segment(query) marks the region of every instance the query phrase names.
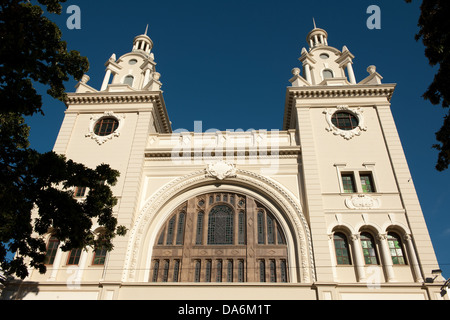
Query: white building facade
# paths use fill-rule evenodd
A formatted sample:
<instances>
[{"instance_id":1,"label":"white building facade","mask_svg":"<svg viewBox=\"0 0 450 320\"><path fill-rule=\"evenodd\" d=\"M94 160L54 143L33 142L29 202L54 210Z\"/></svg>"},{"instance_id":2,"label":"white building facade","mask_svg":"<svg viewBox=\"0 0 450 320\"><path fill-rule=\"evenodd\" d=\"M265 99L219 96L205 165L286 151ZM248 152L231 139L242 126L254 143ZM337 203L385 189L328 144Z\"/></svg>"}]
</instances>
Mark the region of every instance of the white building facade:
<instances>
[{"instance_id":1,"label":"white building facade","mask_svg":"<svg viewBox=\"0 0 450 320\"><path fill-rule=\"evenodd\" d=\"M390 101L395 89L395 84L384 84L374 65L369 67L367 79L357 82L353 70L353 56L346 47L339 50L328 45L328 33L317 27L307 35L308 49L304 48L299 59L302 65L294 70L286 95L283 129L279 131L223 132L172 132L152 49L154 44L147 35L136 36L132 51L118 58L114 55L106 62L106 73L102 87L98 90L89 86L87 76L78 84L76 92L68 95L66 115L54 148L55 152L93 168L104 162L121 173L118 183L112 189L119 202L114 210L120 224L128 228L127 236L114 238L115 249L111 253L88 251L62 252L49 233L49 263L46 275L32 269L28 278L17 287L11 286L6 289L7 297L29 299L91 299L110 300L141 299L154 300L203 299L289 300L402 299L447 299L432 272L439 267L390 108ZM83 198L85 190L76 190L75 196Z\"/></svg>"}]
</instances>

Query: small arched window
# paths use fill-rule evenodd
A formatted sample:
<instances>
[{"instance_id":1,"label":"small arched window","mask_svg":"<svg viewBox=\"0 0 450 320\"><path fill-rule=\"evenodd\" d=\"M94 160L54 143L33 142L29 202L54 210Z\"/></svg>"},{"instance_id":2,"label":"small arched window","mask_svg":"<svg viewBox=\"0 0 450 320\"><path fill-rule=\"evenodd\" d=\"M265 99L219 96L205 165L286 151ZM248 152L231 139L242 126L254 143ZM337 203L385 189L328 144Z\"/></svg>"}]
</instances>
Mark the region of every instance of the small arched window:
<instances>
[{"instance_id":1,"label":"small arched window","mask_svg":"<svg viewBox=\"0 0 450 320\"><path fill-rule=\"evenodd\" d=\"M363 252L364 259L366 265L377 265L379 264L378 257L374 240L371 234L366 232L362 233L361 234L360 239Z\"/></svg>"},{"instance_id":2,"label":"small arched window","mask_svg":"<svg viewBox=\"0 0 450 320\"><path fill-rule=\"evenodd\" d=\"M391 257L394 265L405 265L406 263L404 251L401 239L399 235L395 233L391 232L389 232L387 238Z\"/></svg>"},{"instance_id":3,"label":"small arched window","mask_svg":"<svg viewBox=\"0 0 450 320\"><path fill-rule=\"evenodd\" d=\"M129 75L124 78L124 82L123 83L130 86L131 87L133 86L134 78L132 75Z\"/></svg>"},{"instance_id":4,"label":"small arched window","mask_svg":"<svg viewBox=\"0 0 450 320\"><path fill-rule=\"evenodd\" d=\"M335 233L334 236L334 243L336 256L337 264L340 265L351 265L351 261L350 256L348 242L346 235L342 233Z\"/></svg>"},{"instance_id":5,"label":"small arched window","mask_svg":"<svg viewBox=\"0 0 450 320\"><path fill-rule=\"evenodd\" d=\"M325 69L324 71L323 69L323 77L324 81L325 79L329 79L334 78L334 76L333 71L329 69Z\"/></svg>"}]
</instances>

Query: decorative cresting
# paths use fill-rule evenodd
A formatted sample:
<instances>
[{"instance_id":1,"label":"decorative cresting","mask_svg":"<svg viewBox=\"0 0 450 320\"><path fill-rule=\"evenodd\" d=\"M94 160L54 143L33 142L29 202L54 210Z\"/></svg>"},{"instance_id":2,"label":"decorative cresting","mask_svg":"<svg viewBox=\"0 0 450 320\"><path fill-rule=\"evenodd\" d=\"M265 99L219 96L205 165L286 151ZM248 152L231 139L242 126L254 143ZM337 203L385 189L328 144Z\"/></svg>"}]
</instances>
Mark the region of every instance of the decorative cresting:
<instances>
[{"instance_id":1,"label":"decorative cresting","mask_svg":"<svg viewBox=\"0 0 450 320\"><path fill-rule=\"evenodd\" d=\"M299 201L277 182L269 178L247 170L236 169L236 176L232 178L226 178L233 182L237 182L240 186L245 185L261 191L264 194L270 195L291 222L293 229L292 235L297 244L299 252L298 260L293 257L292 258L300 263L296 266L300 269L302 278L300 282L309 283L315 281L315 277L311 235L306 219L303 215ZM136 271L138 260L144 245L145 233L149 226L165 203L189 189L217 181L217 179L210 176L207 170L203 169L176 179L159 189L145 204L138 216L133 227L130 231L130 240L128 245L122 281L134 281L136 275Z\"/></svg>"},{"instance_id":2,"label":"decorative cresting","mask_svg":"<svg viewBox=\"0 0 450 320\"><path fill-rule=\"evenodd\" d=\"M125 115L118 115L111 111L107 111L102 115L96 115L91 117L89 125L89 131L86 135L86 137L90 137L94 140L100 145L101 145L115 137L119 137L124 124ZM112 118L118 121L118 126L116 130L112 133L108 135L104 136L97 135L94 131L97 122L104 118Z\"/></svg>"},{"instance_id":3,"label":"decorative cresting","mask_svg":"<svg viewBox=\"0 0 450 320\"><path fill-rule=\"evenodd\" d=\"M367 127L365 126L363 114L363 110L360 108L350 108L345 105L341 105L336 107L337 108L332 110L328 109L324 112L328 126L326 130L333 133L335 135L341 135L344 139L349 140L356 136L360 136L363 131L367 131ZM358 125L354 129L350 130L344 130L340 129L333 123L332 118L335 113L340 111L347 112L351 114L356 117L358 121Z\"/></svg>"}]
</instances>

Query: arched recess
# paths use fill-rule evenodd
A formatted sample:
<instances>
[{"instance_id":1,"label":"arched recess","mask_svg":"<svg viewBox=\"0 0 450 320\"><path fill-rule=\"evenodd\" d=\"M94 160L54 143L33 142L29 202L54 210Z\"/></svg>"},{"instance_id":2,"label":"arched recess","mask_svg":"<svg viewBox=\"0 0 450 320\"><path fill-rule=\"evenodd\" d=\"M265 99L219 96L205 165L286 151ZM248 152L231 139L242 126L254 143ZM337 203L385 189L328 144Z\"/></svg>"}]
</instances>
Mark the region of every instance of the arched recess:
<instances>
[{"instance_id":1,"label":"arched recess","mask_svg":"<svg viewBox=\"0 0 450 320\"><path fill-rule=\"evenodd\" d=\"M131 282L135 281L150 282L150 271L152 267L152 250L158 239L159 232L164 225L177 208L190 199L201 194L216 192L225 192L238 193L251 197L260 203L272 213L277 220L286 238L288 261L288 268L290 272L289 282L295 282L310 283L314 281L315 277L311 238L309 228L300 206L298 199L276 181L252 172L236 169L236 175L222 180L211 177L204 170L198 171L176 179L159 189L151 198L147 200L143 208L140 212L130 233L130 237L122 280Z\"/></svg>"}]
</instances>

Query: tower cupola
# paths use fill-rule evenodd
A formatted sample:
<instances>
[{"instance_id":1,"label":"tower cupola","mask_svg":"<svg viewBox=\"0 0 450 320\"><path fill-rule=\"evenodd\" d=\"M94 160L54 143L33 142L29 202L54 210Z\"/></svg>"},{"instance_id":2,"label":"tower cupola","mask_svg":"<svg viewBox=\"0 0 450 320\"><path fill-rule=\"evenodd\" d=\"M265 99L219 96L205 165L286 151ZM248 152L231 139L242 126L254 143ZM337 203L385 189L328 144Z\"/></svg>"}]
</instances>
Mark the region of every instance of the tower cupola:
<instances>
[{"instance_id":1,"label":"tower cupola","mask_svg":"<svg viewBox=\"0 0 450 320\"><path fill-rule=\"evenodd\" d=\"M307 36L307 42L310 46L310 49L312 49L319 46L328 46L328 40L327 42L328 34L324 29L323 29L315 27Z\"/></svg>"},{"instance_id":2,"label":"tower cupola","mask_svg":"<svg viewBox=\"0 0 450 320\"><path fill-rule=\"evenodd\" d=\"M147 54L148 55L150 55L151 50L153 47L153 41L147 36L147 32L147 28L145 34L141 35L135 37L133 44L133 51L141 51Z\"/></svg>"}]
</instances>

